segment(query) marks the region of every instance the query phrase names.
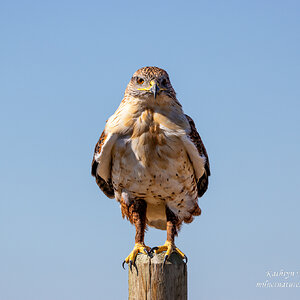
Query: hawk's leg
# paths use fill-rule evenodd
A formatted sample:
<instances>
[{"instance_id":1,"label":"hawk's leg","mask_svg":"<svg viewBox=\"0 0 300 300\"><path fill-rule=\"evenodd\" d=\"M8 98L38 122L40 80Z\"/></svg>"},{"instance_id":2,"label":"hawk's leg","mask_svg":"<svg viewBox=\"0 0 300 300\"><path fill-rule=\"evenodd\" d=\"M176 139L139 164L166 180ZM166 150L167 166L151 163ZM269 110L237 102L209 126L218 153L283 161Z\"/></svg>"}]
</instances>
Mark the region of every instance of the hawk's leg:
<instances>
[{"instance_id":1,"label":"hawk's leg","mask_svg":"<svg viewBox=\"0 0 300 300\"><path fill-rule=\"evenodd\" d=\"M151 251L155 251L156 254L160 253L164 251L166 251L165 257L164 260L164 265L172 253L173 252L174 252L178 253L181 257L187 261L187 258L185 254L180 250L176 247L174 241L177 234L177 228L178 220L177 218L171 210L167 207L166 208L167 228L167 239L164 245L152 248Z\"/></svg>"},{"instance_id":2,"label":"hawk's leg","mask_svg":"<svg viewBox=\"0 0 300 300\"><path fill-rule=\"evenodd\" d=\"M149 255L151 249L147 246L144 243L144 235L146 227L146 211L147 205L145 201L143 200L134 200L130 205L129 209L129 213L131 216L134 224L136 228L135 243L135 245L132 251L124 261L123 264L123 268L125 263L129 264L130 268L130 270L135 263L135 260L138 253L141 253Z\"/></svg>"}]
</instances>

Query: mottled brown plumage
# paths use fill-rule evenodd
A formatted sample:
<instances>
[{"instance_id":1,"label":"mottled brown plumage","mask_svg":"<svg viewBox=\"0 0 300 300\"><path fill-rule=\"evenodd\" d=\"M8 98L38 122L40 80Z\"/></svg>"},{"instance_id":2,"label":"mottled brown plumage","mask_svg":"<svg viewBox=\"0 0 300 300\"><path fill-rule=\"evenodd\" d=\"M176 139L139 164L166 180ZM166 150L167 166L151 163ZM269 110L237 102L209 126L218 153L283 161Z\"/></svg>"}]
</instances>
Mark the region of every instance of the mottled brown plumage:
<instances>
[{"instance_id":1,"label":"mottled brown plumage","mask_svg":"<svg viewBox=\"0 0 300 300\"><path fill-rule=\"evenodd\" d=\"M204 155L206 158L205 167L205 171L202 177L197 181L198 195L201 198L206 191L208 187L208 177L210 176L210 172L209 159L207 154L206 149L197 130L194 122L191 117L190 118L187 114L186 116L189 122L191 129L189 136L197 148L198 151L200 155Z\"/></svg>"},{"instance_id":2,"label":"mottled brown plumage","mask_svg":"<svg viewBox=\"0 0 300 300\"><path fill-rule=\"evenodd\" d=\"M108 180L107 182L98 175L96 171L97 171L98 164L94 157L95 157L95 154L98 153L100 154L101 150L106 138L105 132L103 131L95 147L94 154L92 162L91 174L95 177L96 181L96 182L99 187L103 192L106 196L112 199L114 198L114 192L113 187L111 183L111 180Z\"/></svg>"},{"instance_id":3,"label":"mottled brown plumage","mask_svg":"<svg viewBox=\"0 0 300 300\"><path fill-rule=\"evenodd\" d=\"M149 247L144 245L144 232L147 225L160 229L167 230L167 240L165 245L157 248L157 252L166 251L166 259L172 251L177 251L182 257L186 256L174 245L174 238L183 222L188 223L192 222L194 217L200 215L201 211L197 202L197 198L202 196L207 189L210 172L209 162L206 150L191 118L183 113L181 105L172 86L167 72L157 67L144 67L134 73L125 91L124 97L117 111L110 117L100 138L96 145L92 165L92 174L101 190L110 198L115 198L120 202L122 215L136 226L136 244L134 249L125 261L131 265L137 253L149 251Z\"/></svg>"}]
</instances>

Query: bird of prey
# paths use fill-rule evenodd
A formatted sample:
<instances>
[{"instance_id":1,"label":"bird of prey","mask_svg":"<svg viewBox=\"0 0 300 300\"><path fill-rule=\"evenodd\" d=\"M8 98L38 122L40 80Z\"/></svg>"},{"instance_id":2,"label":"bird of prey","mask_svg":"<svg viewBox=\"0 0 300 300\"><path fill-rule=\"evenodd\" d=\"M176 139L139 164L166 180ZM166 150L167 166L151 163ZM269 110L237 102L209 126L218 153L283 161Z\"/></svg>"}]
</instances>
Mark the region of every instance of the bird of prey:
<instances>
[{"instance_id":1,"label":"bird of prey","mask_svg":"<svg viewBox=\"0 0 300 300\"><path fill-rule=\"evenodd\" d=\"M124 261L131 267L135 264L135 260L138 253L150 254L152 252L159 253L165 251L165 262L173 251L178 253L182 258L186 258L185 254L175 246L174 240L183 222L188 223L192 222L194 216L200 215L201 211L197 203L198 197L202 196L207 190L210 171L208 156L205 148L192 119L184 113L166 71L157 67L143 67L134 73L125 91L124 97L115 113L109 118L97 144L96 143L92 164L92 174L95 178L98 185L107 197L114 198L120 203L122 216L127 218L136 227L135 245L132 251ZM148 226L167 231L167 238L164 245L152 249L144 244L144 232Z\"/></svg>"}]
</instances>

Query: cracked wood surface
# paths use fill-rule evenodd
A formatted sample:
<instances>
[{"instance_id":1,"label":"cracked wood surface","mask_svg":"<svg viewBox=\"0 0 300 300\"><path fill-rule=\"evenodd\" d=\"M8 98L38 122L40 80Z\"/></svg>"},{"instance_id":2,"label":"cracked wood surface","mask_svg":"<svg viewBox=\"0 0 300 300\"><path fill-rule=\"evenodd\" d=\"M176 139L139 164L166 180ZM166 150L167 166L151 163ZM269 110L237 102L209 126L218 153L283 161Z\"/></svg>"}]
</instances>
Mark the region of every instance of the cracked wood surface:
<instances>
[{"instance_id":1,"label":"cracked wood surface","mask_svg":"<svg viewBox=\"0 0 300 300\"><path fill-rule=\"evenodd\" d=\"M187 267L185 263L178 254L172 253L169 259L163 267L163 262L165 253L161 253L159 254L154 254L153 258L140 254L137 256L136 261L137 270L133 266L132 271L128 270L128 280L129 300L187 300Z\"/></svg>"}]
</instances>

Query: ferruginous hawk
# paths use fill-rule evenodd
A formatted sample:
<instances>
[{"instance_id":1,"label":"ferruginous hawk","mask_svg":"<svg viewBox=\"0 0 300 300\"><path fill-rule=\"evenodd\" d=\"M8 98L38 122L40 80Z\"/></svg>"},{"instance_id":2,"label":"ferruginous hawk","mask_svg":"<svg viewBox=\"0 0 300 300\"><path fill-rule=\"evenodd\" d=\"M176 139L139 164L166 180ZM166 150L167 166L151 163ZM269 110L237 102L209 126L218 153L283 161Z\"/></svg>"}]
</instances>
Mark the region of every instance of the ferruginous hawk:
<instances>
[{"instance_id":1,"label":"ferruginous hawk","mask_svg":"<svg viewBox=\"0 0 300 300\"><path fill-rule=\"evenodd\" d=\"M135 246L124 262L128 263L131 268L138 253L150 254L152 250L158 253L166 251L165 262L173 251L177 252L182 258L186 258L185 254L175 246L174 239L182 223L189 223L193 221L193 217L200 215L201 211L196 200L203 195L207 190L210 171L209 162L206 150L191 118L184 113L169 79L167 72L157 67L144 67L135 72L126 89L124 97L116 112L109 118L99 140L96 145L92 163L92 174L95 178L98 185L107 197L114 198L120 203L122 216L127 218L136 227ZM144 244L144 233L147 225L162 230L167 230L167 240L163 246L151 248Z\"/></svg>"}]
</instances>

